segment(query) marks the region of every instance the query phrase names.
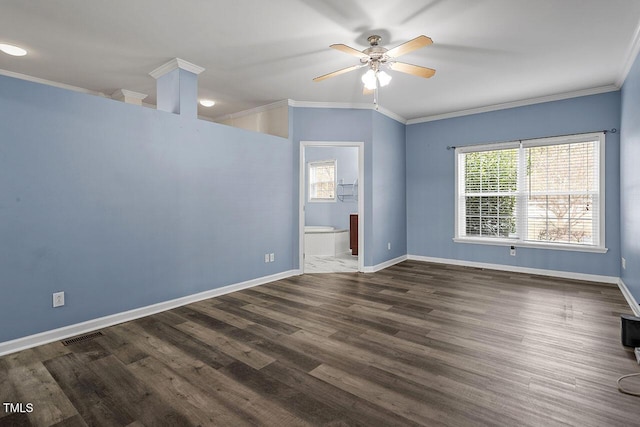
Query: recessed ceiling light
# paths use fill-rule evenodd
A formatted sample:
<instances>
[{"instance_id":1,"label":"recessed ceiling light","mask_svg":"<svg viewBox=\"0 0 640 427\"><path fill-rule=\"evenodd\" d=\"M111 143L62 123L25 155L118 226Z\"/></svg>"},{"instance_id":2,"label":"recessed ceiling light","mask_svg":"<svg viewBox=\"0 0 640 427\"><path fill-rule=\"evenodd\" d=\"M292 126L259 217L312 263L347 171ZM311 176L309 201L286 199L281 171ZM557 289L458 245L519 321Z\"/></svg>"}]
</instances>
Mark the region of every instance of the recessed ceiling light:
<instances>
[{"instance_id":1,"label":"recessed ceiling light","mask_svg":"<svg viewBox=\"0 0 640 427\"><path fill-rule=\"evenodd\" d=\"M13 56L24 56L28 53L27 52L26 50L14 45L0 43L0 51Z\"/></svg>"},{"instance_id":2,"label":"recessed ceiling light","mask_svg":"<svg viewBox=\"0 0 640 427\"><path fill-rule=\"evenodd\" d=\"M199 101L202 106L207 107L211 107L215 105L215 101L206 99L203 99Z\"/></svg>"}]
</instances>

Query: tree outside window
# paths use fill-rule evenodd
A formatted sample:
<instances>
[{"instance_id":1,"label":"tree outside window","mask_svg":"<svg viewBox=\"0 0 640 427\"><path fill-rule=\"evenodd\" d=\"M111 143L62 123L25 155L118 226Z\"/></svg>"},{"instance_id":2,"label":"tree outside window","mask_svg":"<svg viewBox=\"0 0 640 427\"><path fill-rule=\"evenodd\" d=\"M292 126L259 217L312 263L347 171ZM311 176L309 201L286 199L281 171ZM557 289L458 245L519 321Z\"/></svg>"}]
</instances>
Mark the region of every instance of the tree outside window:
<instances>
[{"instance_id":1,"label":"tree outside window","mask_svg":"<svg viewBox=\"0 0 640 427\"><path fill-rule=\"evenodd\" d=\"M309 201L335 201L336 195L336 160L329 160L327 161L309 162L308 166L309 174Z\"/></svg>"},{"instance_id":2,"label":"tree outside window","mask_svg":"<svg viewBox=\"0 0 640 427\"><path fill-rule=\"evenodd\" d=\"M456 150L458 176L456 189L457 207L456 238L493 241L503 240L506 244L523 243L557 245L593 246L596 251L604 251L604 212L603 199L604 178L602 164L604 152L604 132L479 146L461 147Z\"/></svg>"}]
</instances>

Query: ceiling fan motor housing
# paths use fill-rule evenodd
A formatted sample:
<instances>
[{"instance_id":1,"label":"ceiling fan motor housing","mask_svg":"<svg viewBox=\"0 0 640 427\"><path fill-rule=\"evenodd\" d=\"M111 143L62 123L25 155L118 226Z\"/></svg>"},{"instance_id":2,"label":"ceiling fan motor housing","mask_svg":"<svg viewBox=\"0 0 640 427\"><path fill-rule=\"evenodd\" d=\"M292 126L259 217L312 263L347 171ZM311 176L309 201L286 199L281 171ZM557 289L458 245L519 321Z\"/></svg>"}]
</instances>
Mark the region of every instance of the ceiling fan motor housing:
<instances>
[{"instance_id":1,"label":"ceiling fan motor housing","mask_svg":"<svg viewBox=\"0 0 640 427\"><path fill-rule=\"evenodd\" d=\"M361 64L369 64L370 68L376 71L379 69L380 64L385 64L390 58L386 55L387 49L376 44L382 39L378 36L371 36L367 39L370 41L371 47L368 48L362 51L369 58L361 58Z\"/></svg>"},{"instance_id":2,"label":"ceiling fan motor housing","mask_svg":"<svg viewBox=\"0 0 640 427\"><path fill-rule=\"evenodd\" d=\"M377 35L372 35L367 38L367 39L371 46L377 46L382 39L381 36Z\"/></svg>"}]
</instances>

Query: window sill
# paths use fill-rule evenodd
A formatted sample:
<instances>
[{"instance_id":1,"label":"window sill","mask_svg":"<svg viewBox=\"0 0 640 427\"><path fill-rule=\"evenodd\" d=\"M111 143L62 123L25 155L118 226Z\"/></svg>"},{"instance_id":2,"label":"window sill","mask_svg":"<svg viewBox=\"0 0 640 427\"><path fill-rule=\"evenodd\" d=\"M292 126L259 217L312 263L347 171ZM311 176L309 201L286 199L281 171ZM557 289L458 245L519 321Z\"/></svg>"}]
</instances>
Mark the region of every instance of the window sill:
<instances>
[{"instance_id":1,"label":"window sill","mask_svg":"<svg viewBox=\"0 0 640 427\"><path fill-rule=\"evenodd\" d=\"M583 246L578 245L556 244L542 243L524 242L519 240L509 239L490 239L468 238L453 238L453 241L457 243L478 244L482 245L505 246L512 246L520 248L530 248L554 250L572 251L594 253L606 253L609 249L605 247Z\"/></svg>"},{"instance_id":2,"label":"window sill","mask_svg":"<svg viewBox=\"0 0 640 427\"><path fill-rule=\"evenodd\" d=\"M337 201L337 199L311 199L307 201L310 203L336 203Z\"/></svg>"}]
</instances>

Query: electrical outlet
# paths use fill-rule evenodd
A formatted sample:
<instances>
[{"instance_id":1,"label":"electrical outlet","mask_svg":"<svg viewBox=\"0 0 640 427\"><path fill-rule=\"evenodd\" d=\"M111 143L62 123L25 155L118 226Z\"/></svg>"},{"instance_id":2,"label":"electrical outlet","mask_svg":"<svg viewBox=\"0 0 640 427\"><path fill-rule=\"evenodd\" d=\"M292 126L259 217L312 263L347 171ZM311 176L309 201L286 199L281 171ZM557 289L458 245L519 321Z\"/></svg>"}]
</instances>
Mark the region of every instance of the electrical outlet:
<instances>
[{"instance_id":1,"label":"electrical outlet","mask_svg":"<svg viewBox=\"0 0 640 427\"><path fill-rule=\"evenodd\" d=\"M512 256L516 256L516 250L515 246L511 246L510 249L510 255Z\"/></svg>"},{"instance_id":2,"label":"electrical outlet","mask_svg":"<svg viewBox=\"0 0 640 427\"><path fill-rule=\"evenodd\" d=\"M267 252L264 256L264 262L267 263L268 263L270 258L268 253Z\"/></svg>"},{"instance_id":3,"label":"electrical outlet","mask_svg":"<svg viewBox=\"0 0 640 427\"><path fill-rule=\"evenodd\" d=\"M59 307L64 306L65 302L65 299L64 292L55 292L57 293L53 293L53 307Z\"/></svg>"},{"instance_id":4,"label":"electrical outlet","mask_svg":"<svg viewBox=\"0 0 640 427\"><path fill-rule=\"evenodd\" d=\"M269 256L269 260L270 262L274 262L275 260L275 255L274 253L270 253Z\"/></svg>"},{"instance_id":5,"label":"electrical outlet","mask_svg":"<svg viewBox=\"0 0 640 427\"><path fill-rule=\"evenodd\" d=\"M388 250L391 250L391 244L392 243L388 242Z\"/></svg>"},{"instance_id":6,"label":"electrical outlet","mask_svg":"<svg viewBox=\"0 0 640 427\"><path fill-rule=\"evenodd\" d=\"M626 260L623 256L621 259L621 261L622 269L626 269Z\"/></svg>"}]
</instances>

